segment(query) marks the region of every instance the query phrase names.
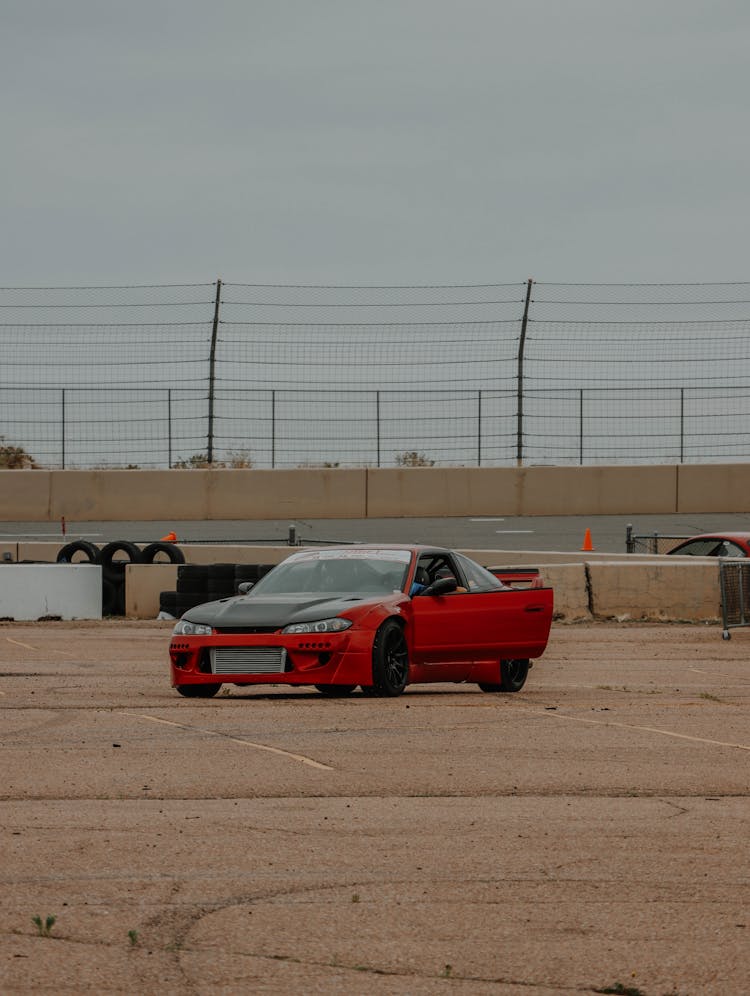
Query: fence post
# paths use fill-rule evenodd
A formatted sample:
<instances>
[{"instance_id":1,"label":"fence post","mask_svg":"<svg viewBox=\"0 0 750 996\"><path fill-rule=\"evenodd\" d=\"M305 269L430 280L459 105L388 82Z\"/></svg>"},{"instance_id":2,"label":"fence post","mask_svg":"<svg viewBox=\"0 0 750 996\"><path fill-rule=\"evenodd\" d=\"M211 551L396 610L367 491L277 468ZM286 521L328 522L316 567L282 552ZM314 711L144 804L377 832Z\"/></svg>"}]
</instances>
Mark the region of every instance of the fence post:
<instances>
[{"instance_id":1,"label":"fence post","mask_svg":"<svg viewBox=\"0 0 750 996\"><path fill-rule=\"evenodd\" d=\"M271 393L271 468L275 469L275 419L276 407L275 403L276 397L276 392L274 388Z\"/></svg>"},{"instance_id":2,"label":"fence post","mask_svg":"<svg viewBox=\"0 0 750 996\"><path fill-rule=\"evenodd\" d=\"M477 467L481 466L482 440L482 389L478 389L477 431Z\"/></svg>"},{"instance_id":3,"label":"fence post","mask_svg":"<svg viewBox=\"0 0 750 996\"><path fill-rule=\"evenodd\" d=\"M207 463L211 464L213 460L214 424L215 378L215 369L216 347L219 320L221 289L221 279L217 279L216 286L215 302L209 362L208 424L207 453Z\"/></svg>"},{"instance_id":4,"label":"fence post","mask_svg":"<svg viewBox=\"0 0 750 996\"><path fill-rule=\"evenodd\" d=\"M61 394L61 461L62 469L65 470L66 456L65 440L66 422L66 413L65 409L66 399L66 391L63 387Z\"/></svg>"},{"instance_id":5,"label":"fence post","mask_svg":"<svg viewBox=\"0 0 750 996\"><path fill-rule=\"evenodd\" d=\"M379 468L381 464L381 436L380 413L380 390L376 390L376 466Z\"/></svg>"},{"instance_id":6,"label":"fence post","mask_svg":"<svg viewBox=\"0 0 750 996\"><path fill-rule=\"evenodd\" d=\"M168 388L167 395L168 421L168 466L170 470L172 467L172 390Z\"/></svg>"},{"instance_id":7,"label":"fence post","mask_svg":"<svg viewBox=\"0 0 750 996\"><path fill-rule=\"evenodd\" d=\"M684 386L680 390L680 463L684 463Z\"/></svg>"},{"instance_id":8,"label":"fence post","mask_svg":"<svg viewBox=\"0 0 750 996\"><path fill-rule=\"evenodd\" d=\"M583 466L583 388L579 388L579 395L579 465Z\"/></svg>"},{"instance_id":9,"label":"fence post","mask_svg":"<svg viewBox=\"0 0 750 996\"><path fill-rule=\"evenodd\" d=\"M527 282L526 294L519 341L517 365L517 465L521 466L523 462L523 366L525 343L533 279L529 278Z\"/></svg>"}]
</instances>

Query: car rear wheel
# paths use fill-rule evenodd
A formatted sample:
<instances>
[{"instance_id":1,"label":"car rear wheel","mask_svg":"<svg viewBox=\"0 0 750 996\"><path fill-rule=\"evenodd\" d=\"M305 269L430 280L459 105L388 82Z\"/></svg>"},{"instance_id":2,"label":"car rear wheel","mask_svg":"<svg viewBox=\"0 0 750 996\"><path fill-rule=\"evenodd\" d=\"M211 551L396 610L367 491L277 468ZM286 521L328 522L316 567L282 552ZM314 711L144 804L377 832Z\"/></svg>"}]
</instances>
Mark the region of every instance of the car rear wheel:
<instances>
[{"instance_id":1,"label":"car rear wheel","mask_svg":"<svg viewBox=\"0 0 750 996\"><path fill-rule=\"evenodd\" d=\"M528 659L517 659L513 660L504 660L500 662L500 683L479 683L480 689L484 692L492 692L511 693L518 692L525 684L530 666Z\"/></svg>"},{"instance_id":2,"label":"car rear wheel","mask_svg":"<svg viewBox=\"0 0 750 996\"><path fill-rule=\"evenodd\" d=\"M378 630L373 641L372 660L373 686L376 695L382 697L392 697L400 695L404 690L408 680L409 668L408 651L404 631L399 623L392 619L386 621Z\"/></svg>"},{"instance_id":3,"label":"car rear wheel","mask_svg":"<svg viewBox=\"0 0 750 996\"><path fill-rule=\"evenodd\" d=\"M177 692L184 697L195 697L200 698L204 697L208 698L216 695L221 687L221 683L212 684L195 684L180 686L175 686Z\"/></svg>"},{"instance_id":4,"label":"car rear wheel","mask_svg":"<svg viewBox=\"0 0 750 996\"><path fill-rule=\"evenodd\" d=\"M315 687L324 697L345 697L351 694L355 690L356 685L340 684L336 684L326 685L316 684Z\"/></svg>"}]
</instances>

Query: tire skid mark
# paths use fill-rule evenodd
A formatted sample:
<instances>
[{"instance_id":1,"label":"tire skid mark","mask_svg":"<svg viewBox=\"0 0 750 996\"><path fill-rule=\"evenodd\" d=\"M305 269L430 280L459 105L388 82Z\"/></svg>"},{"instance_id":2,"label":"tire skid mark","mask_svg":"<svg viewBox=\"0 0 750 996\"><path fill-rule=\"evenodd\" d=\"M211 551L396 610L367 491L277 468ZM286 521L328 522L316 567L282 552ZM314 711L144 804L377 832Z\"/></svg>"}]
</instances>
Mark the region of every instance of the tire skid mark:
<instances>
[{"instance_id":1,"label":"tire skid mark","mask_svg":"<svg viewBox=\"0 0 750 996\"><path fill-rule=\"evenodd\" d=\"M744 677L740 675L732 675L724 673L712 671L708 671L693 667L691 667L687 670L693 673L704 675L711 677L727 678L736 682L740 685L750 683L750 679Z\"/></svg>"},{"instance_id":2,"label":"tire skid mark","mask_svg":"<svg viewBox=\"0 0 750 996\"><path fill-rule=\"evenodd\" d=\"M8 637L6 637L6 641L17 646L37 652L42 652L41 648L18 641ZM74 653L54 648L48 648L43 652L47 653L56 654L69 657L75 657Z\"/></svg>"},{"instance_id":3,"label":"tire skid mark","mask_svg":"<svg viewBox=\"0 0 750 996\"><path fill-rule=\"evenodd\" d=\"M28 644L6 637L6 641L17 646L34 651L38 650L38 648Z\"/></svg>"},{"instance_id":4,"label":"tire skid mark","mask_svg":"<svg viewBox=\"0 0 750 996\"><path fill-rule=\"evenodd\" d=\"M549 711L543 714L558 719L566 719L571 721L606 727L612 727L654 733L679 739L716 746L727 747L746 751L750 751L750 745L698 737L658 728L610 721L604 721Z\"/></svg>"},{"instance_id":5,"label":"tire skid mark","mask_svg":"<svg viewBox=\"0 0 750 996\"><path fill-rule=\"evenodd\" d=\"M122 711L121 715L142 719L151 722L167 725L190 732L197 732L227 740L231 742L291 759L320 770L332 771L334 768L306 756L268 745L255 742L225 734L219 731L184 724L144 714Z\"/></svg>"}]
</instances>

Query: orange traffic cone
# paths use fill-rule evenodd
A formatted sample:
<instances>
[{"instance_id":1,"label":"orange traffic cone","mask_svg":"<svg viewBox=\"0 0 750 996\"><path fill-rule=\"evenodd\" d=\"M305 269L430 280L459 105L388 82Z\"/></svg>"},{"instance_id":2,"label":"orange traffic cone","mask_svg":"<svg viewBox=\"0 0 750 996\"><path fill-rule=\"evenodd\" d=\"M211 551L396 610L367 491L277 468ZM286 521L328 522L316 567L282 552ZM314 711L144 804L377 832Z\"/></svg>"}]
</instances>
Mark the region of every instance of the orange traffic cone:
<instances>
[{"instance_id":1,"label":"orange traffic cone","mask_svg":"<svg viewBox=\"0 0 750 996\"><path fill-rule=\"evenodd\" d=\"M583 544L581 548L582 551L592 551L595 549L592 543L592 540L590 528L586 527Z\"/></svg>"},{"instance_id":2,"label":"orange traffic cone","mask_svg":"<svg viewBox=\"0 0 750 996\"><path fill-rule=\"evenodd\" d=\"M169 533L162 537L160 541L163 542L168 542L172 543L177 542L177 537L174 531Z\"/></svg>"}]
</instances>

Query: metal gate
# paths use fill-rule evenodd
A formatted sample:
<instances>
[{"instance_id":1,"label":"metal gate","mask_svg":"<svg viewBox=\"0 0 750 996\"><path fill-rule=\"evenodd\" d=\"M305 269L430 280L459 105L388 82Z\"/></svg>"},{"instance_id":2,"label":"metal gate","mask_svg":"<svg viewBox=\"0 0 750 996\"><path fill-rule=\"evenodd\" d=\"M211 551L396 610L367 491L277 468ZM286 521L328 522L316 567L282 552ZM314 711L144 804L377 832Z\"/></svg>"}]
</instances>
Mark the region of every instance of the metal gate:
<instances>
[{"instance_id":1,"label":"metal gate","mask_svg":"<svg viewBox=\"0 0 750 996\"><path fill-rule=\"evenodd\" d=\"M728 640L731 635L729 630L733 628L750 625L750 564L732 561L720 563L720 578L723 632L723 639Z\"/></svg>"}]
</instances>

